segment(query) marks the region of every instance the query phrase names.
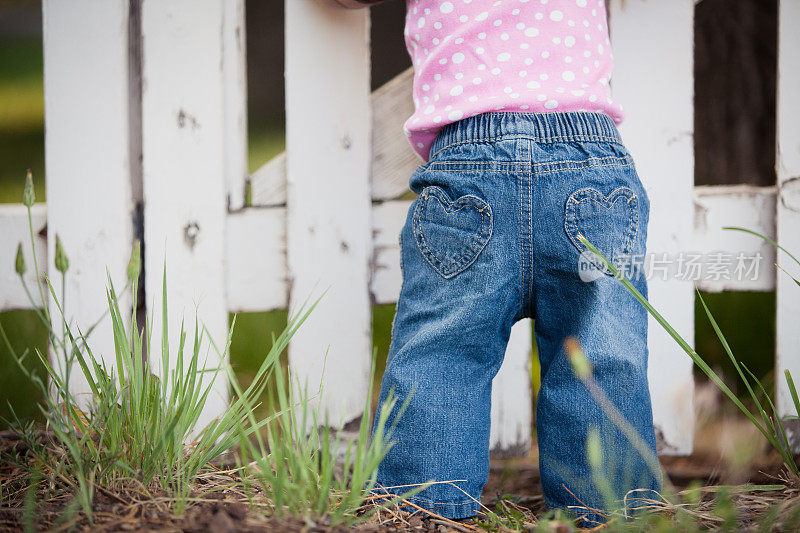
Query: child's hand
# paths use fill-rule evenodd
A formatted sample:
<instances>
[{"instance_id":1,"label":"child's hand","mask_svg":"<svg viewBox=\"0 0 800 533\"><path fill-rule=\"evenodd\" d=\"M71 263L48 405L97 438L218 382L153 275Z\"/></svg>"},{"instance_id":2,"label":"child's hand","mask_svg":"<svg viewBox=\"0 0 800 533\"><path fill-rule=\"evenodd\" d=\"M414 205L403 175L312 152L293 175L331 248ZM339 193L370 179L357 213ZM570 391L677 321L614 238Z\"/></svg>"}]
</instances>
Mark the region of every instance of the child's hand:
<instances>
[{"instance_id":1,"label":"child's hand","mask_svg":"<svg viewBox=\"0 0 800 533\"><path fill-rule=\"evenodd\" d=\"M368 7L383 1L384 0L316 0L321 2L330 6L350 9L357 8L361 8Z\"/></svg>"}]
</instances>

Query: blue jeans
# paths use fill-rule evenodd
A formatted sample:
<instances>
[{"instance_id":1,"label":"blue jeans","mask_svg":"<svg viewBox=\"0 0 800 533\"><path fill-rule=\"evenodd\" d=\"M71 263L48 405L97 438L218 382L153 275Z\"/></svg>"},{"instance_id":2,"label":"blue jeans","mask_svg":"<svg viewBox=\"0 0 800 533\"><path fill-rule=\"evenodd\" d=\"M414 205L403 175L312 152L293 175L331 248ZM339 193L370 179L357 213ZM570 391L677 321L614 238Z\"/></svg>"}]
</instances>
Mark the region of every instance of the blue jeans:
<instances>
[{"instance_id":1,"label":"blue jeans","mask_svg":"<svg viewBox=\"0 0 800 533\"><path fill-rule=\"evenodd\" d=\"M446 126L433 145L430 161L417 169L409 183L417 194L400 235L402 287L393 324L391 345L381 389L381 404L393 389L401 402L412 395L405 413L396 420L392 447L379 468L377 482L389 492L402 493L411 485L432 480L454 482L431 485L411 501L450 519L474 516L489 472L490 401L492 381L501 364L512 325L524 317L533 317L541 369L541 387L537 400L536 418L542 488L548 506L563 508L578 506L607 509L611 499L622 500L631 488L659 490L660 479L617 428L574 373L564 352L564 340L575 336L593 365L595 381L655 454L655 439L647 377L647 312L608 271L587 277L578 270L584 246L577 237L581 233L611 260L644 253L650 202L612 119L600 113L574 112L537 114L487 113ZM600 433L602 466L593 468L587 458L587 435L590 430ZM633 283L646 296L646 280L634 276Z\"/></svg>"}]
</instances>

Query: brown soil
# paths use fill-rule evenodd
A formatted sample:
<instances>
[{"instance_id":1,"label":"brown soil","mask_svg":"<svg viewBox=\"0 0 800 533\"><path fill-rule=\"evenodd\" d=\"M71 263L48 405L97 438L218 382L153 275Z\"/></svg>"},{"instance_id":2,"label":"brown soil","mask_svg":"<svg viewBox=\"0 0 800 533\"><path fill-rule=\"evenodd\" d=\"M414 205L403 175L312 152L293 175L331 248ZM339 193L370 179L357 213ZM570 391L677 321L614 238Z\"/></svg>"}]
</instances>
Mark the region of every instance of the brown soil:
<instances>
[{"instance_id":1,"label":"brown soil","mask_svg":"<svg viewBox=\"0 0 800 533\"><path fill-rule=\"evenodd\" d=\"M97 486L94 509L94 523L90 523L75 505L70 509L70 495L63 480L45 478L40 482L34 517L25 517L25 499L31 497L28 485L30 480L26 470L12 463L7 454L15 450L24 457L24 446L7 431L0 435L0 459L0 531L17 531L32 520L38 529L112 531L209 531L215 533L238 531L336 532L341 531L479 531L475 525L455 523L432 516L415 516L395 510L376 515L357 527L333 526L323 521L293 517L268 517L262 510L267 506L258 493L251 501L238 484L231 483L235 473L211 468L201 476L189 506L180 517L172 513L163 494L153 488L130 486L112 491ZM781 471L779 458L756 443L757 461L745 472L732 470L729 466L732 460L724 448L720 447L719 428L710 423L710 428L701 433L695 445L696 453L688 457L666 457L661 460L673 484L679 489L698 481L704 486L725 483L746 484L776 484ZM501 498L535 516L545 511L540 489L536 450L528 457L521 459L496 460L492 462L490 478L483 495L483 503L492 510ZM740 430L749 436L747 427L743 425Z\"/></svg>"}]
</instances>

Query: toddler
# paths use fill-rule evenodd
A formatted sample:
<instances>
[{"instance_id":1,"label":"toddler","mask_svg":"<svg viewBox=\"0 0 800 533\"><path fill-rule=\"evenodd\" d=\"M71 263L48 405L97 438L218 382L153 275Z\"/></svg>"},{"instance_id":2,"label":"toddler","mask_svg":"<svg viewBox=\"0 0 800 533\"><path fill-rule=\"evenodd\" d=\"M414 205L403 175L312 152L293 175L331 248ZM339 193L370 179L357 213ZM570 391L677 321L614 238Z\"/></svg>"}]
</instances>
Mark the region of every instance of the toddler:
<instances>
[{"instance_id":1,"label":"toddler","mask_svg":"<svg viewBox=\"0 0 800 533\"><path fill-rule=\"evenodd\" d=\"M623 120L622 108L609 94L612 60L604 0L407 0L405 40L414 65L414 113L404 125L411 145L425 161L410 178L410 188L419 195L410 208L400 235L402 282L380 401L393 389L401 402L413 395L394 432L395 443L378 470L378 483L389 492L403 493L413 484L440 480L412 498L415 504L453 520L475 516L489 469L490 401L492 380L501 364L512 325L525 317L533 318L542 374L536 416L542 488L548 507L578 509L587 521L603 521L601 510L621 501L634 489L659 490L660 479L609 419L574 374L564 352L564 339L575 336L591 361L597 383L655 453L655 439L647 377L647 313L608 271L584 281L579 271L583 235L611 260L644 254L650 202L615 125ZM587 461L587 437L592 431L600 437L602 461ZM369 0L329 0L349 7L374 3ZM646 296L646 281L639 276L631 281Z\"/></svg>"}]
</instances>

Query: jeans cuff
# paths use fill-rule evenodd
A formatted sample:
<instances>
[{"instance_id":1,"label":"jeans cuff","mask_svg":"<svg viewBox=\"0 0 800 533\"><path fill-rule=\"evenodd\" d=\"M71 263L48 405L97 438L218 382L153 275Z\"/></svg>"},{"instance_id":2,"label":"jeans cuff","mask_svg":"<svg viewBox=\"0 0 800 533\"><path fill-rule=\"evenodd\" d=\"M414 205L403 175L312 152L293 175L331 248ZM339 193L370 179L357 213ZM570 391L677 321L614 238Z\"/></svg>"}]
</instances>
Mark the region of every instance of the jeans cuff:
<instances>
[{"instance_id":1,"label":"jeans cuff","mask_svg":"<svg viewBox=\"0 0 800 533\"><path fill-rule=\"evenodd\" d=\"M469 518L475 516L480 508L480 502L473 500L463 500L450 502L444 501L436 501L417 496L413 496L397 503L403 510L411 513L420 512L418 508L408 505L405 501L410 502L419 507L432 512L442 517L453 520L458 519ZM402 495L387 490L380 487L373 487L372 492L379 494L391 494L398 497Z\"/></svg>"}]
</instances>

